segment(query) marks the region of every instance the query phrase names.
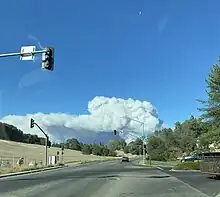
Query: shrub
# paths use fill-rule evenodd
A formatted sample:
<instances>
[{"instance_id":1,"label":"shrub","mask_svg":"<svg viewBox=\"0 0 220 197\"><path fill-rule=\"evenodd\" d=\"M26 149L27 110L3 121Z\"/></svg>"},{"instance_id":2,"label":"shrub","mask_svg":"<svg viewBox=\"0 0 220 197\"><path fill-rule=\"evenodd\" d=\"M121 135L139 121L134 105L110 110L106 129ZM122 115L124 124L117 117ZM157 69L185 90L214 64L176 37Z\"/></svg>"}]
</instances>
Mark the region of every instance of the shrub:
<instances>
[{"instance_id":1,"label":"shrub","mask_svg":"<svg viewBox=\"0 0 220 197\"><path fill-rule=\"evenodd\" d=\"M116 157L117 155L118 154L114 151L110 150L109 152L109 156Z\"/></svg>"},{"instance_id":2,"label":"shrub","mask_svg":"<svg viewBox=\"0 0 220 197\"><path fill-rule=\"evenodd\" d=\"M198 161L196 162L186 162L180 163L173 167L175 168L172 169L179 170L200 170L200 162Z\"/></svg>"},{"instance_id":3,"label":"shrub","mask_svg":"<svg viewBox=\"0 0 220 197\"><path fill-rule=\"evenodd\" d=\"M88 155L92 153L92 147L90 145L84 144L82 148L82 153L86 155Z\"/></svg>"}]
</instances>

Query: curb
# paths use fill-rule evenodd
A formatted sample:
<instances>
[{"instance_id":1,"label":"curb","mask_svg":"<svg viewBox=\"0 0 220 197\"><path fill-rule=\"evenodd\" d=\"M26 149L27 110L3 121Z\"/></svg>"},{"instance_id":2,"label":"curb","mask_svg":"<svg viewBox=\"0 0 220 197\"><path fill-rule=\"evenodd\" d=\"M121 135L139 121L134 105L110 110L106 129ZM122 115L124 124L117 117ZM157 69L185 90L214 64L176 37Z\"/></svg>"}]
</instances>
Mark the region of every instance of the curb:
<instances>
[{"instance_id":1,"label":"curb","mask_svg":"<svg viewBox=\"0 0 220 197\"><path fill-rule=\"evenodd\" d=\"M200 172L200 170L178 170L172 169L168 171L179 172Z\"/></svg>"},{"instance_id":2,"label":"curb","mask_svg":"<svg viewBox=\"0 0 220 197\"><path fill-rule=\"evenodd\" d=\"M22 175L34 173L39 172L52 170L62 168L69 167L67 166L57 166L55 167L44 168L40 169L30 170L18 172L5 174L0 175L0 178L9 177L13 176Z\"/></svg>"},{"instance_id":3,"label":"curb","mask_svg":"<svg viewBox=\"0 0 220 197\"><path fill-rule=\"evenodd\" d=\"M164 169L160 167L156 167L157 169L163 171Z\"/></svg>"}]
</instances>

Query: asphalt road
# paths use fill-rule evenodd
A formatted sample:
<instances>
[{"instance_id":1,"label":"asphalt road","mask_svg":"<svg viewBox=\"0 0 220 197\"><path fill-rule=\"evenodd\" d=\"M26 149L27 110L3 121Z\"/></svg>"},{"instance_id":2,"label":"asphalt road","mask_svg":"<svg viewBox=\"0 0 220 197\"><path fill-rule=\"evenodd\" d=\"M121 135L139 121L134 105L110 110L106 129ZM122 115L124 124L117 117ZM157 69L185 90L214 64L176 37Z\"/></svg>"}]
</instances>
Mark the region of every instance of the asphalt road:
<instances>
[{"instance_id":1,"label":"asphalt road","mask_svg":"<svg viewBox=\"0 0 220 197\"><path fill-rule=\"evenodd\" d=\"M168 169L164 169L163 171L174 177L175 177L184 182L197 189L211 197L216 197L216 196L220 197L220 180L215 178L216 177L209 176L205 174L203 174L199 172L180 172L168 171Z\"/></svg>"},{"instance_id":2,"label":"asphalt road","mask_svg":"<svg viewBox=\"0 0 220 197\"><path fill-rule=\"evenodd\" d=\"M122 163L119 161L109 161L107 162L90 164L79 167L72 167L29 175L25 175L14 177L0 179L0 197L40 197L42 196L49 197L126 197L184 197L208 197L208 195L189 184L167 173L157 169L149 168L138 165L135 161L127 163Z\"/></svg>"}]
</instances>

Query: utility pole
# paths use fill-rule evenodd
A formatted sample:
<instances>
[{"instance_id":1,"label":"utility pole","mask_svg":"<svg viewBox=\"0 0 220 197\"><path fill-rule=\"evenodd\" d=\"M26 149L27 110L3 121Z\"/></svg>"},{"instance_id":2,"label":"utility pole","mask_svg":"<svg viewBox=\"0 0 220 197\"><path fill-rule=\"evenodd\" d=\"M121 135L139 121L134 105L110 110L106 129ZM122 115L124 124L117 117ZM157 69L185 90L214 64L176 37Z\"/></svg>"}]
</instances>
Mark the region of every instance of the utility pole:
<instances>
[{"instance_id":1,"label":"utility pole","mask_svg":"<svg viewBox=\"0 0 220 197\"><path fill-rule=\"evenodd\" d=\"M35 123L34 119L31 118L30 123L30 128L32 128L36 125L41 132L45 135L45 166L47 166L48 162L48 148L47 150L49 144L49 149L51 145L51 144L49 140L49 137L48 136L43 130L37 123Z\"/></svg>"},{"instance_id":2,"label":"utility pole","mask_svg":"<svg viewBox=\"0 0 220 197\"><path fill-rule=\"evenodd\" d=\"M20 56L20 60L34 60L35 55L38 54L42 54L42 67L40 67L44 70L54 71L54 48L52 47L46 47L45 49L37 51L35 46L23 46L22 48L21 46L21 51L19 52L12 53L0 54L0 58L16 56Z\"/></svg>"}]
</instances>

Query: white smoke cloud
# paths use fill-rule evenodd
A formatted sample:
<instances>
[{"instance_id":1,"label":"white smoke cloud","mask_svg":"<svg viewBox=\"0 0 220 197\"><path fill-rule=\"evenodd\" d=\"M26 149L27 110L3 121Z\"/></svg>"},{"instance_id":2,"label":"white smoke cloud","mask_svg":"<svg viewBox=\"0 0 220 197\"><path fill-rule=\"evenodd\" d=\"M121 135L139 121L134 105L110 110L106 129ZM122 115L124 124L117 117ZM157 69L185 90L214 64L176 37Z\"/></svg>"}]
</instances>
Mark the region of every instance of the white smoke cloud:
<instances>
[{"instance_id":1,"label":"white smoke cloud","mask_svg":"<svg viewBox=\"0 0 220 197\"><path fill-rule=\"evenodd\" d=\"M65 138L74 137L76 131L78 132L82 132L87 136L89 132L93 133L97 133L101 131L109 132L113 132L114 129L123 130L123 134L121 136L126 138L128 141L130 138L129 132L136 136L142 136L142 129L141 124L131 120L130 118L137 120L144 123L145 129L145 134L151 133L157 129L161 128L162 124L161 120L159 119L157 110L150 102L144 101L134 100L130 98L126 100L118 98L109 98L101 96L96 96L93 100L89 101L88 106L89 115L80 115L78 116L69 114L61 113L54 113L46 114L40 113L32 114L28 114L25 116L11 115L3 117L0 121L5 123L12 124L26 133L30 133L35 134L42 136L41 132L36 128L30 129L30 118L33 118L49 135L53 141L61 140L61 137L65 136ZM58 134L56 129L49 129L52 128L59 128L63 128ZM69 129L66 133L64 128Z\"/></svg>"}]
</instances>

